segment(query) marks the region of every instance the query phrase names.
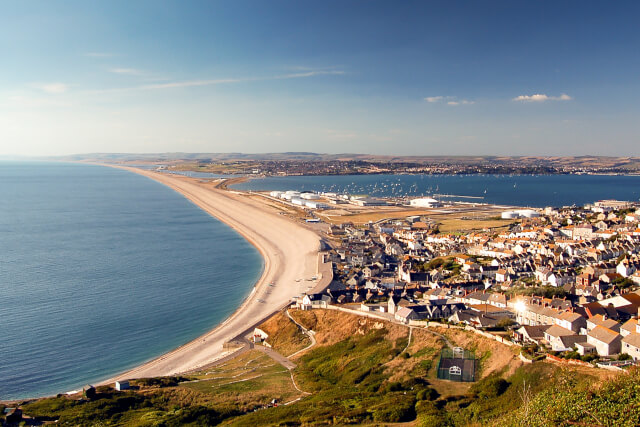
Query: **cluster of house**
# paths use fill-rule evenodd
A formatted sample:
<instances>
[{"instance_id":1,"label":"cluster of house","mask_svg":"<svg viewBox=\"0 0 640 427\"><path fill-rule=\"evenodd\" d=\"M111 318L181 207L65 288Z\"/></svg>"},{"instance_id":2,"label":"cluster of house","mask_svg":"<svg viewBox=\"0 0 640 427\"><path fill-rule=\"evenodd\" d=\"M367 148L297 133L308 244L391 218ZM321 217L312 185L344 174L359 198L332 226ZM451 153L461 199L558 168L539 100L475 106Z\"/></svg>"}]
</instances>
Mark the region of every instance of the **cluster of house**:
<instances>
[{"instance_id":1,"label":"cluster of house","mask_svg":"<svg viewBox=\"0 0 640 427\"><path fill-rule=\"evenodd\" d=\"M599 301L574 306L570 301L539 298L519 298L509 304L516 314L516 322L522 326L515 332L515 336L521 343L546 344L551 350L560 352L576 350L580 355L595 354L599 356L611 356L623 353L630 355L634 360L640 359L640 327L638 314L640 309L640 294L636 291Z\"/></svg>"},{"instance_id":2,"label":"cluster of house","mask_svg":"<svg viewBox=\"0 0 640 427\"><path fill-rule=\"evenodd\" d=\"M330 255L334 268L334 281L324 294L305 296L306 302L299 301L300 307L314 307L332 304L358 304L361 310L378 311L403 322L427 319L444 319L484 328L507 323L506 318L523 326L516 335L519 340L546 344L557 352L576 348L581 354L595 353L604 356L625 352L636 358L640 356L637 345L640 341L636 328L640 298L634 291L640 283L640 210L636 204L616 201L602 201L580 208L547 209L516 222L505 231L488 230L463 235L438 233L437 225L427 217L417 216L360 226L349 224L331 227L330 233L342 242ZM540 287L564 298L516 297Z\"/></svg>"}]
</instances>

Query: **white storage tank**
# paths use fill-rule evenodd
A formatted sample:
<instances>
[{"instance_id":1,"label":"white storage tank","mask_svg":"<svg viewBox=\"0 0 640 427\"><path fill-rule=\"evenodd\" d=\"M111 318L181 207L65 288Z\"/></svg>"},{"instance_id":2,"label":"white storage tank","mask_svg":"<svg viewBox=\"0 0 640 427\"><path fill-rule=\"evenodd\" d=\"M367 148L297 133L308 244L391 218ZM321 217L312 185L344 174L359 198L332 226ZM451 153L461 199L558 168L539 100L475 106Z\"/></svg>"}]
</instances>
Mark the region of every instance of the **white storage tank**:
<instances>
[{"instance_id":1,"label":"white storage tank","mask_svg":"<svg viewBox=\"0 0 640 427\"><path fill-rule=\"evenodd\" d=\"M280 191L271 191L270 194L271 197L277 198L281 198L281 197L283 193Z\"/></svg>"},{"instance_id":2,"label":"white storage tank","mask_svg":"<svg viewBox=\"0 0 640 427\"><path fill-rule=\"evenodd\" d=\"M517 212L511 211L505 211L501 213L501 218L504 219L514 219L519 217L519 215Z\"/></svg>"},{"instance_id":3,"label":"white storage tank","mask_svg":"<svg viewBox=\"0 0 640 427\"><path fill-rule=\"evenodd\" d=\"M303 199L308 200L316 200L320 198L317 194L311 193L302 193L300 197Z\"/></svg>"},{"instance_id":4,"label":"white storage tank","mask_svg":"<svg viewBox=\"0 0 640 427\"><path fill-rule=\"evenodd\" d=\"M292 198L291 201L291 203L296 205L303 206L304 206L305 203L303 199L297 198Z\"/></svg>"},{"instance_id":5,"label":"white storage tank","mask_svg":"<svg viewBox=\"0 0 640 427\"><path fill-rule=\"evenodd\" d=\"M313 209L325 209L329 207L328 205L315 201L306 201L305 204L305 206Z\"/></svg>"}]
</instances>

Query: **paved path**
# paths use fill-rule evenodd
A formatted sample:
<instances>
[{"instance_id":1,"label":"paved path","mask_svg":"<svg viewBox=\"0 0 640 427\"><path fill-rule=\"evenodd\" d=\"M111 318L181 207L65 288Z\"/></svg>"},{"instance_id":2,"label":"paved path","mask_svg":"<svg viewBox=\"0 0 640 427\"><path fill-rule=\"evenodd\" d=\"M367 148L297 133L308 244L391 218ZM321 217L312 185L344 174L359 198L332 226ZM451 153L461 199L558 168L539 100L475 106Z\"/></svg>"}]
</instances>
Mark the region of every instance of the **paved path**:
<instances>
[{"instance_id":1,"label":"paved path","mask_svg":"<svg viewBox=\"0 0 640 427\"><path fill-rule=\"evenodd\" d=\"M253 348L266 354L270 357L275 361L280 364L287 369L290 370L294 369L296 366L296 364L288 359L288 358L282 355L274 350L270 348L265 346L258 345Z\"/></svg>"},{"instance_id":2,"label":"paved path","mask_svg":"<svg viewBox=\"0 0 640 427\"><path fill-rule=\"evenodd\" d=\"M290 314L287 308L286 313L290 320L300 328L300 330L310 338L311 344L303 349L299 350L288 356L290 358L296 356L296 355L309 349L316 345L316 341L314 335L315 335L314 331L309 330L295 320Z\"/></svg>"},{"instance_id":3,"label":"paved path","mask_svg":"<svg viewBox=\"0 0 640 427\"><path fill-rule=\"evenodd\" d=\"M402 351L401 353L406 352L411 343L412 334L413 328L412 326L409 326L409 332L407 345L405 347Z\"/></svg>"}]
</instances>

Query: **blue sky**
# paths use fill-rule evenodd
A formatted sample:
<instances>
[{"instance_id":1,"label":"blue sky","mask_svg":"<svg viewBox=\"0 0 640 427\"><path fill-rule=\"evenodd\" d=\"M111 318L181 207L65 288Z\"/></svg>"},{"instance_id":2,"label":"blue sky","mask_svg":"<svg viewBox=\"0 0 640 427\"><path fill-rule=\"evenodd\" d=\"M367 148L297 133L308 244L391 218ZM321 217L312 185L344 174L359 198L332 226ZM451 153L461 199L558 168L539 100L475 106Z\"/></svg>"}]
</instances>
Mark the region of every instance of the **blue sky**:
<instances>
[{"instance_id":1,"label":"blue sky","mask_svg":"<svg viewBox=\"0 0 640 427\"><path fill-rule=\"evenodd\" d=\"M48 155L95 152L266 152L299 151L419 155L640 155L640 33L637 22L639 2L407 1L315 1L125 1L5 2L0 21L0 155Z\"/></svg>"}]
</instances>

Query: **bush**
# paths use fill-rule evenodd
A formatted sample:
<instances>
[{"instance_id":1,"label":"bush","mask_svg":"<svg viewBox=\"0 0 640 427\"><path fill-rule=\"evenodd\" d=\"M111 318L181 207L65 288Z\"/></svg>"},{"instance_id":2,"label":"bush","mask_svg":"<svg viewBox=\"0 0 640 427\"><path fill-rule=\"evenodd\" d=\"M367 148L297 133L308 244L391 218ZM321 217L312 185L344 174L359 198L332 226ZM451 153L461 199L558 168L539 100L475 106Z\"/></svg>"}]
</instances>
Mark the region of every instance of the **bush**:
<instances>
[{"instance_id":1,"label":"bush","mask_svg":"<svg viewBox=\"0 0 640 427\"><path fill-rule=\"evenodd\" d=\"M579 360L581 359L581 357L577 351L569 351L571 352L567 352L562 356L566 359L570 359Z\"/></svg>"},{"instance_id":2,"label":"bush","mask_svg":"<svg viewBox=\"0 0 640 427\"><path fill-rule=\"evenodd\" d=\"M401 383L399 382L390 382L384 387L385 392L389 392L402 391L403 389L403 387Z\"/></svg>"},{"instance_id":3,"label":"bush","mask_svg":"<svg viewBox=\"0 0 640 427\"><path fill-rule=\"evenodd\" d=\"M432 368L433 364L433 361L428 359L420 362L420 366L426 371L428 371Z\"/></svg>"},{"instance_id":4,"label":"bush","mask_svg":"<svg viewBox=\"0 0 640 427\"><path fill-rule=\"evenodd\" d=\"M586 354L580 358L581 360L585 362L589 362L589 363L600 358L599 357L597 354Z\"/></svg>"},{"instance_id":5,"label":"bush","mask_svg":"<svg viewBox=\"0 0 640 427\"><path fill-rule=\"evenodd\" d=\"M379 422L393 422L391 423L404 422L414 420L416 416L415 407L416 402L412 395L403 395L390 399L383 403L373 411L373 420Z\"/></svg>"},{"instance_id":6,"label":"bush","mask_svg":"<svg viewBox=\"0 0 640 427\"><path fill-rule=\"evenodd\" d=\"M416 403L417 421L417 426L422 427L433 427L449 425L449 423L447 423L443 413L436 406L433 402L427 401L420 401Z\"/></svg>"},{"instance_id":7,"label":"bush","mask_svg":"<svg viewBox=\"0 0 640 427\"><path fill-rule=\"evenodd\" d=\"M620 353L622 354L618 355L617 360L621 361L630 360L633 358L628 354L626 353Z\"/></svg>"},{"instance_id":8,"label":"bush","mask_svg":"<svg viewBox=\"0 0 640 427\"><path fill-rule=\"evenodd\" d=\"M506 391L509 386L509 382L501 378L495 376L486 378L477 383L472 386L471 391L475 394L480 398L488 399L497 397Z\"/></svg>"},{"instance_id":9,"label":"bush","mask_svg":"<svg viewBox=\"0 0 640 427\"><path fill-rule=\"evenodd\" d=\"M418 401L424 401L422 400L432 401L437 399L440 395L436 390L430 387L421 390L417 393L416 397Z\"/></svg>"},{"instance_id":10,"label":"bush","mask_svg":"<svg viewBox=\"0 0 640 427\"><path fill-rule=\"evenodd\" d=\"M167 387L173 387L179 385L180 382L189 381L190 378L178 376L171 376L169 377L143 378L132 381L132 385L137 385L141 387L160 387L158 388Z\"/></svg>"},{"instance_id":11,"label":"bush","mask_svg":"<svg viewBox=\"0 0 640 427\"><path fill-rule=\"evenodd\" d=\"M497 327L506 330L511 326L515 324L515 322L511 319L507 317L500 319L496 324Z\"/></svg>"}]
</instances>

